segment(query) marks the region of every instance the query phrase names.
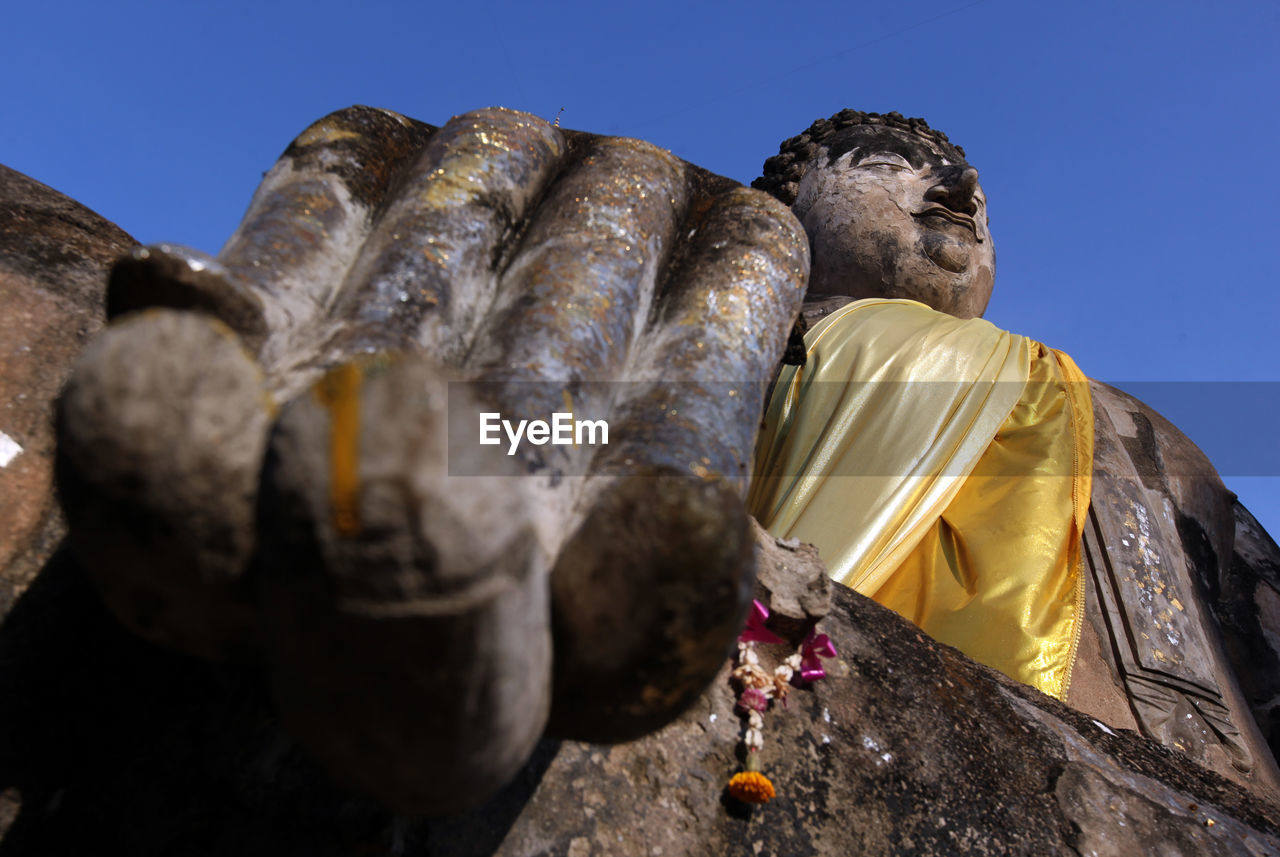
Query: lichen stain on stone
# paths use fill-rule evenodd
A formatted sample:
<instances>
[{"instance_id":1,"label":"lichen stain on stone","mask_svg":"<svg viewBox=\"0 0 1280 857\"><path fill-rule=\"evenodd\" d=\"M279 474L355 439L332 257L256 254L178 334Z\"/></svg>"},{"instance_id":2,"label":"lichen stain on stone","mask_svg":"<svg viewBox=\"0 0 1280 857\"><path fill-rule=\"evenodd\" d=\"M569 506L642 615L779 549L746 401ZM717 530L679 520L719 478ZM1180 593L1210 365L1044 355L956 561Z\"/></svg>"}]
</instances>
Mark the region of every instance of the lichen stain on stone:
<instances>
[{"instance_id":1,"label":"lichen stain on stone","mask_svg":"<svg viewBox=\"0 0 1280 857\"><path fill-rule=\"evenodd\" d=\"M341 140L352 139L358 139L362 136L359 132L344 128L332 123L326 119L316 123L306 129L295 139L295 144L300 147L307 147L319 144L331 144Z\"/></svg>"},{"instance_id":2,"label":"lichen stain on stone","mask_svg":"<svg viewBox=\"0 0 1280 857\"><path fill-rule=\"evenodd\" d=\"M346 364L331 370L314 388L317 398L330 413L330 503L333 526L340 535L351 538L360 532L359 510L359 451L361 370L353 364Z\"/></svg>"}]
</instances>

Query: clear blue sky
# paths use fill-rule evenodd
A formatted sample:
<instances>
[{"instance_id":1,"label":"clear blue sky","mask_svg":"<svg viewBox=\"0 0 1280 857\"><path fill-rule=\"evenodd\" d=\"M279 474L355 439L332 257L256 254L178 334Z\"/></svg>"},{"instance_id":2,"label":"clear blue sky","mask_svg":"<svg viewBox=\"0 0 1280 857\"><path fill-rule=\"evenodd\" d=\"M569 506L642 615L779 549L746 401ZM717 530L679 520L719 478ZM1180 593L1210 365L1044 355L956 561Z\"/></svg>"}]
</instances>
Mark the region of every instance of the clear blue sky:
<instances>
[{"instance_id":1,"label":"clear blue sky","mask_svg":"<svg viewBox=\"0 0 1280 857\"><path fill-rule=\"evenodd\" d=\"M1000 264L990 320L1070 352L1087 374L1125 387L1136 381L1178 382L1134 389L1190 431L1273 534L1280 534L1280 482L1272 417L1280 417L1280 384L1216 385L1187 382L1280 382L1275 328L1280 302L1280 242L1275 238L1280 182L1274 164L1280 132L1280 3L1128 2L1025 3L1014 0L794 3L692 3L293 3L220 4L28 2L7 10L0 62L0 161L77 198L145 242L172 241L215 252L235 227L260 176L297 132L327 112L356 103L386 107L435 124L477 106L502 105L551 117L563 106L566 127L645 138L709 169L749 183L781 140L843 107L923 116L967 149L990 199Z\"/></svg>"}]
</instances>

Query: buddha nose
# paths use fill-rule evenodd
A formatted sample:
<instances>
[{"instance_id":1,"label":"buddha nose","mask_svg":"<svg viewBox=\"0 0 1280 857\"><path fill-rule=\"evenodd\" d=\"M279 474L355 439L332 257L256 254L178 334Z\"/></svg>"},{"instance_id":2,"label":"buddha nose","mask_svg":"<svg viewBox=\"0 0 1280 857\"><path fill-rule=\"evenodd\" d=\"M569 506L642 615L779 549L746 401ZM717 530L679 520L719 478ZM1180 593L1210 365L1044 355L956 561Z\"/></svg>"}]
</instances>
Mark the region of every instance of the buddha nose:
<instances>
[{"instance_id":1,"label":"buddha nose","mask_svg":"<svg viewBox=\"0 0 1280 857\"><path fill-rule=\"evenodd\" d=\"M924 195L924 201L938 203L953 211L973 216L977 211L974 195L978 185L978 171L974 167L964 165L944 167L939 173L939 182L928 189Z\"/></svg>"}]
</instances>

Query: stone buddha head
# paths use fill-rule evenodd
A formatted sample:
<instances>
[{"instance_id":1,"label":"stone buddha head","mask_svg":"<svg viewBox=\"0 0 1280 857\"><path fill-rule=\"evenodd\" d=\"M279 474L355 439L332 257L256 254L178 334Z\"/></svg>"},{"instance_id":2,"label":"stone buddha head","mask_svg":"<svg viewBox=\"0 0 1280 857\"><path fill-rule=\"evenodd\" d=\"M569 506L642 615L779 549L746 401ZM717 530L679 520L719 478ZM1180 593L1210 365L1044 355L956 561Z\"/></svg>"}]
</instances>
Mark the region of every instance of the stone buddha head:
<instances>
[{"instance_id":1,"label":"stone buddha head","mask_svg":"<svg viewBox=\"0 0 1280 857\"><path fill-rule=\"evenodd\" d=\"M753 184L789 204L808 232L812 251L809 296L910 298L961 318L980 317L987 306L994 282L995 252L989 229L985 198L975 169L967 163L963 151L920 119L907 119L896 113L881 115L846 110L826 120L818 120L806 132L781 144L780 154L765 162L764 175Z\"/></svg>"}]
</instances>

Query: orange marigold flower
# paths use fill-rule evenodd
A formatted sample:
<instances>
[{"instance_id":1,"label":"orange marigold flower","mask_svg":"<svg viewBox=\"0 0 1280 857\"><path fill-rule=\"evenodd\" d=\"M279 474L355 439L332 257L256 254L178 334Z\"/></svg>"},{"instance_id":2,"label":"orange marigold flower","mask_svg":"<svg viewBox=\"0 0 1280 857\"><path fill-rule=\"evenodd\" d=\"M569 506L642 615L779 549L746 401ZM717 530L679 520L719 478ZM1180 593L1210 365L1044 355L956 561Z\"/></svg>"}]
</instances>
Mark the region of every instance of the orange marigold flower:
<instances>
[{"instance_id":1,"label":"orange marigold flower","mask_svg":"<svg viewBox=\"0 0 1280 857\"><path fill-rule=\"evenodd\" d=\"M729 794L738 800L746 803L761 804L765 803L775 796L775 790L769 779L761 773L754 771L736 773L731 779L728 786Z\"/></svg>"}]
</instances>

